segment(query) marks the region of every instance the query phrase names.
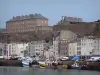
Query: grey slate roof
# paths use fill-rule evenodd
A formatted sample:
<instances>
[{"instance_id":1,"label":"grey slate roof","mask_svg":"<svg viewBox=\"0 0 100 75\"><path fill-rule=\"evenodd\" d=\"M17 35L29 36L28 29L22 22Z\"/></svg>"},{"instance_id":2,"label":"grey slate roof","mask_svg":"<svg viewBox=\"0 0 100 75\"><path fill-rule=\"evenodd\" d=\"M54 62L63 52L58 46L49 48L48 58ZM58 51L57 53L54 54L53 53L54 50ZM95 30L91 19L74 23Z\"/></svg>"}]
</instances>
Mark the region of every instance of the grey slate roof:
<instances>
[{"instance_id":1,"label":"grey slate roof","mask_svg":"<svg viewBox=\"0 0 100 75\"><path fill-rule=\"evenodd\" d=\"M22 16L18 16L14 17L8 21L6 22L13 21L23 20L30 19L48 19L40 14L34 13L36 14L31 14L23 16L22 14Z\"/></svg>"}]
</instances>

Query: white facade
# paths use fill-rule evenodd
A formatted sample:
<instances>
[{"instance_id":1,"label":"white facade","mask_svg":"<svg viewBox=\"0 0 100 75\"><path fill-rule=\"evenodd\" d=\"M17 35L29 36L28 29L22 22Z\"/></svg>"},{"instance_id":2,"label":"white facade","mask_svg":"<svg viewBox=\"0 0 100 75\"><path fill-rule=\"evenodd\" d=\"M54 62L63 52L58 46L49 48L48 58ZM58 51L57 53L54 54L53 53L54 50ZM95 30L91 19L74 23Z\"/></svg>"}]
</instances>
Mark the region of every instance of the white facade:
<instances>
[{"instance_id":1,"label":"white facade","mask_svg":"<svg viewBox=\"0 0 100 75\"><path fill-rule=\"evenodd\" d=\"M7 45L7 50L9 51L8 54L10 56L15 55L20 56L24 56L24 52L28 46L28 43L12 43Z\"/></svg>"},{"instance_id":2,"label":"white facade","mask_svg":"<svg viewBox=\"0 0 100 75\"><path fill-rule=\"evenodd\" d=\"M91 55L94 49L94 40L92 39L84 38L82 39L81 40L81 55ZM79 46L79 45L78 44L78 46Z\"/></svg>"},{"instance_id":3,"label":"white facade","mask_svg":"<svg viewBox=\"0 0 100 75\"><path fill-rule=\"evenodd\" d=\"M79 55L84 56L92 55L94 48L94 39L84 38L78 38L77 41L75 41L71 43L69 43L68 48L69 46L68 50L69 56Z\"/></svg>"},{"instance_id":4,"label":"white facade","mask_svg":"<svg viewBox=\"0 0 100 75\"><path fill-rule=\"evenodd\" d=\"M69 43L68 48L68 52L69 56L72 56L77 55L77 43Z\"/></svg>"},{"instance_id":5,"label":"white facade","mask_svg":"<svg viewBox=\"0 0 100 75\"><path fill-rule=\"evenodd\" d=\"M57 37L53 42L53 52L56 59L60 58L59 57L59 37Z\"/></svg>"},{"instance_id":6,"label":"white facade","mask_svg":"<svg viewBox=\"0 0 100 75\"><path fill-rule=\"evenodd\" d=\"M34 41L30 43L29 46L29 55L31 56L33 56L36 55L34 56L39 55L43 55L44 47L45 42L43 41Z\"/></svg>"},{"instance_id":7,"label":"white facade","mask_svg":"<svg viewBox=\"0 0 100 75\"><path fill-rule=\"evenodd\" d=\"M94 47L93 54L96 55L100 55L100 38L95 38L94 41Z\"/></svg>"}]
</instances>

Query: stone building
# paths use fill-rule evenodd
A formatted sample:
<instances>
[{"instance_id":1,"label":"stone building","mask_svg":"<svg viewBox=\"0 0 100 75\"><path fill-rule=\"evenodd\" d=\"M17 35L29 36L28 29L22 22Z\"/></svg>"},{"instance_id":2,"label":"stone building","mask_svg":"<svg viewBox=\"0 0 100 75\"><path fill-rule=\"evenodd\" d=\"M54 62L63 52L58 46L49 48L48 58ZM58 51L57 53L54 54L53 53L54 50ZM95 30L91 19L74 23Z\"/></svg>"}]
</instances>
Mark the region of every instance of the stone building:
<instances>
[{"instance_id":1,"label":"stone building","mask_svg":"<svg viewBox=\"0 0 100 75\"><path fill-rule=\"evenodd\" d=\"M64 23L69 24L73 22L73 23L78 22L83 22L82 18L73 17L63 16L62 15L62 19L57 23L59 24Z\"/></svg>"},{"instance_id":2,"label":"stone building","mask_svg":"<svg viewBox=\"0 0 100 75\"><path fill-rule=\"evenodd\" d=\"M77 38L77 35L76 34L72 32L67 30L64 30L60 32L60 37L59 50L59 54L61 57L66 56L68 56L68 45L69 43Z\"/></svg>"},{"instance_id":3,"label":"stone building","mask_svg":"<svg viewBox=\"0 0 100 75\"><path fill-rule=\"evenodd\" d=\"M0 41L3 42L24 42L22 41L26 42L25 41L27 42L39 40L43 40L47 39L52 40L52 26L48 26L48 19L43 16L40 14L29 14L31 15L22 16L18 16L14 17L10 20L6 22L6 29L1 32L0 35Z\"/></svg>"},{"instance_id":4,"label":"stone building","mask_svg":"<svg viewBox=\"0 0 100 75\"><path fill-rule=\"evenodd\" d=\"M48 19L43 16L40 14L35 13L37 14L33 14L22 16L18 16L14 17L8 21L6 23L6 29L8 30L12 29L10 30L16 30L19 29L17 30L21 29L23 30L24 29L30 29L35 27L36 26L48 26Z\"/></svg>"}]
</instances>

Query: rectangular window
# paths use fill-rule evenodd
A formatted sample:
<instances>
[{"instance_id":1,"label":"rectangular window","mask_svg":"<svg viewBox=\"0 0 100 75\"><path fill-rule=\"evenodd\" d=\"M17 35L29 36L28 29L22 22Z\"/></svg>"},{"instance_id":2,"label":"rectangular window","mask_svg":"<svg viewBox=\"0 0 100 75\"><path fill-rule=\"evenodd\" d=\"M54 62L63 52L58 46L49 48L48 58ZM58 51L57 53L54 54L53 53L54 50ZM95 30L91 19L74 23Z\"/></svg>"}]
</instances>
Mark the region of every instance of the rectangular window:
<instances>
[{"instance_id":1,"label":"rectangular window","mask_svg":"<svg viewBox=\"0 0 100 75\"><path fill-rule=\"evenodd\" d=\"M77 55L81 55L81 51L79 51L78 50Z\"/></svg>"},{"instance_id":2,"label":"rectangular window","mask_svg":"<svg viewBox=\"0 0 100 75\"><path fill-rule=\"evenodd\" d=\"M80 44L82 43L77 43L78 46L82 45Z\"/></svg>"},{"instance_id":3,"label":"rectangular window","mask_svg":"<svg viewBox=\"0 0 100 75\"><path fill-rule=\"evenodd\" d=\"M77 47L77 50L81 50L81 47Z\"/></svg>"}]
</instances>

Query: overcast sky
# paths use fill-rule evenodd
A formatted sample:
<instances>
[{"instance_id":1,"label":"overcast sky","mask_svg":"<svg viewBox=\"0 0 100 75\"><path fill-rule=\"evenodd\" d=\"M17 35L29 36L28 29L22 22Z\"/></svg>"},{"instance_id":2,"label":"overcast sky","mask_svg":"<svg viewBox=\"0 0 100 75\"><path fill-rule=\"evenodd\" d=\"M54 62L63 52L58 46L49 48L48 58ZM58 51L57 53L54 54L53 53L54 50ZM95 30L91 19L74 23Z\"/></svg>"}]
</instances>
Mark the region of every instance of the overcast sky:
<instances>
[{"instance_id":1,"label":"overcast sky","mask_svg":"<svg viewBox=\"0 0 100 75\"><path fill-rule=\"evenodd\" d=\"M61 21L61 16L65 16L78 17L83 18L83 20L88 22L90 21L94 21L100 19L100 0L0 0L0 27L5 27L6 23L6 21L10 19L14 16L28 15L29 14L39 13L48 18L49 20L49 25L53 25L57 23L60 19Z\"/></svg>"}]
</instances>

